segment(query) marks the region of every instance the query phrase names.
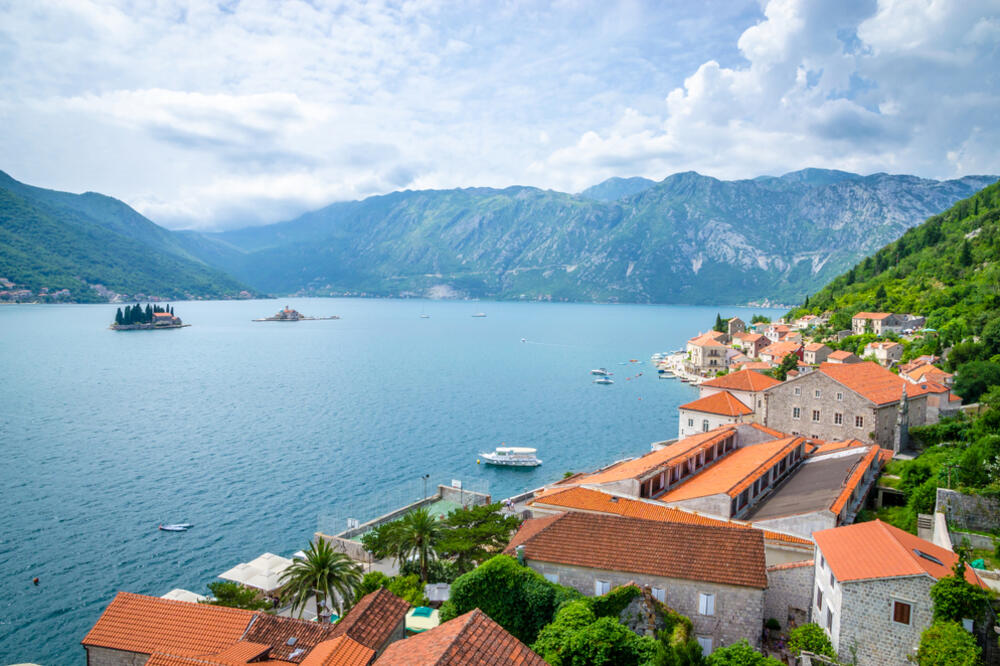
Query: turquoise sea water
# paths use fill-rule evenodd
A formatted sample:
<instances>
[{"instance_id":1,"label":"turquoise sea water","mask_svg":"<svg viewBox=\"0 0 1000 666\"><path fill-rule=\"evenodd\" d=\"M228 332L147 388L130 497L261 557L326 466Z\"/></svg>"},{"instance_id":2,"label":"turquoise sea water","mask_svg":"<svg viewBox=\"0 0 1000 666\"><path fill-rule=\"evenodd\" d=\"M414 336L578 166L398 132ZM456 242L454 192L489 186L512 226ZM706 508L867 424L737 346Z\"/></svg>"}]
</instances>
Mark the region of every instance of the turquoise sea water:
<instances>
[{"instance_id":1,"label":"turquoise sea water","mask_svg":"<svg viewBox=\"0 0 1000 666\"><path fill-rule=\"evenodd\" d=\"M250 319L275 313L286 301L198 302L173 304L190 328L150 332L114 332L107 329L116 308L107 305L2 306L0 314L0 663L32 661L42 664L84 663L80 641L118 589L158 596L178 586L202 593L218 573L267 551L285 555L305 546L316 528L342 527L345 516L364 520L422 494L422 475L429 475L429 487L457 479L502 498L559 478L565 471L589 469L648 450L650 442L677 436L676 406L696 395L689 385L659 379L648 359L653 352L673 350L714 322L717 308L701 307L289 298L286 303L308 315L340 314L340 321L253 324ZM476 466L477 454L502 444L537 447L545 465L528 471ZM593 385L589 370L603 365L616 374L614 386ZM186 534L157 531L163 522L192 522L196 526ZM752 311L725 307L723 313L749 317Z\"/></svg>"}]
</instances>

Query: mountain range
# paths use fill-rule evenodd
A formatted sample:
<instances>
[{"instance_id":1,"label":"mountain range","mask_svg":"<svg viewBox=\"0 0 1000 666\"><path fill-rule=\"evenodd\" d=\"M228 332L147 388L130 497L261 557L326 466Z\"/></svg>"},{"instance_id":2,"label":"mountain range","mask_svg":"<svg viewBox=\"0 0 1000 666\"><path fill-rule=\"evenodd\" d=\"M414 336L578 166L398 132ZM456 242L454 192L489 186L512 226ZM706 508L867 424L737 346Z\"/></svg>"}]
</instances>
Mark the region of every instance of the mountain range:
<instances>
[{"instance_id":1,"label":"mountain range","mask_svg":"<svg viewBox=\"0 0 1000 666\"><path fill-rule=\"evenodd\" d=\"M657 182L642 178L612 178L576 195L527 187L405 191L334 204L286 222L217 233L173 232L157 226L118 200L91 193L76 195L33 188L0 174L0 277L19 284L54 287L75 279L74 286L99 283L117 292L225 298L254 291L278 294L472 297L656 303L741 303L751 301L796 302L915 225L997 180L995 176L970 176L946 182L884 173L863 176L840 171L808 169L776 177L724 181L690 172L675 174Z\"/></svg>"}]
</instances>

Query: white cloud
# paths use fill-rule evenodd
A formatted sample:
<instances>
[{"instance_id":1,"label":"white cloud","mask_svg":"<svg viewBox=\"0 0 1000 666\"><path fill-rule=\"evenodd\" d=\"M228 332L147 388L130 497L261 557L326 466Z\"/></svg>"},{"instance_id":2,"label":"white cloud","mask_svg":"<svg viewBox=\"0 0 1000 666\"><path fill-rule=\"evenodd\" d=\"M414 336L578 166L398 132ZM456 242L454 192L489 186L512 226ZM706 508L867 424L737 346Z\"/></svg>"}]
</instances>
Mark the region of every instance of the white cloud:
<instances>
[{"instance_id":1,"label":"white cloud","mask_svg":"<svg viewBox=\"0 0 1000 666\"><path fill-rule=\"evenodd\" d=\"M409 188L526 184L577 191L611 175L655 177L690 168L723 177L745 177L808 166L901 171L930 176L999 171L996 122L998 34L997 2L854 2L771 0L762 9L754 2L712 4L651 0L614 4L592 1L550 4L477 2L460 7L420 1L246 0L214 4L169 0L138 6L127 0L41 1L0 5L0 146L1 168L29 183L73 191L94 190L120 197L157 221L175 227L221 228L280 220L332 201Z\"/></svg>"}]
</instances>

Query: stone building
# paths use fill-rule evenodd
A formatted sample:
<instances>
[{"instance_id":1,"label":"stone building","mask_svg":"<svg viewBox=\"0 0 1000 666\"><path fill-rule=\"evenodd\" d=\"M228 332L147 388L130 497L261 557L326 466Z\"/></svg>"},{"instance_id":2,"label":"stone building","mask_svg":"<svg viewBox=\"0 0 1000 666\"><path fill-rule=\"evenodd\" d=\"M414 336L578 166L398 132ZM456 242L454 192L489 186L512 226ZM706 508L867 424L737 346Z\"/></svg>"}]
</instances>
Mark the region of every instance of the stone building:
<instances>
[{"instance_id":1,"label":"stone building","mask_svg":"<svg viewBox=\"0 0 1000 666\"><path fill-rule=\"evenodd\" d=\"M780 364L785 357L790 354L794 354L799 361L803 360L803 348L800 343L791 341L782 341L773 343L759 352L758 356L762 360L776 364Z\"/></svg>"},{"instance_id":2,"label":"stone building","mask_svg":"<svg viewBox=\"0 0 1000 666\"><path fill-rule=\"evenodd\" d=\"M878 312L857 312L852 319L852 331L854 335L861 335L870 332L878 336L882 336L886 333L891 332L899 333L902 328L902 316L890 313Z\"/></svg>"},{"instance_id":3,"label":"stone building","mask_svg":"<svg viewBox=\"0 0 1000 666\"><path fill-rule=\"evenodd\" d=\"M759 333L745 332L732 335L731 347L739 349L749 357L753 359L757 358L760 351L770 344L770 340Z\"/></svg>"},{"instance_id":4,"label":"stone building","mask_svg":"<svg viewBox=\"0 0 1000 666\"><path fill-rule=\"evenodd\" d=\"M833 364L846 364L859 363L862 359L853 353L845 350L837 350L829 353L825 362Z\"/></svg>"},{"instance_id":5,"label":"stone building","mask_svg":"<svg viewBox=\"0 0 1000 666\"><path fill-rule=\"evenodd\" d=\"M810 343L805 346L803 350L803 362L810 365L817 365L825 362L833 350L826 345L821 343Z\"/></svg>"},{"instance_id":6,"label":"stone building","mask_svg":"<svg viewBox=\"0 0 1000 666\"><path fill-rule=\"evenodd\" d=\"M933 608L929 592L932 585L941 578L949 575L957 557L955 553L882 522L875 520L814 533L816 545L811 612L814 621L826 630L841 661L862 666L905 665L919 644L921 632L931 624ZM975 585L986 587L971 568L966 568L966 580Z\"/></svg>"},{"instance_id":7,"label":"stone building","mask_svg":"<svg viewBox=\"0 0 1000 666\"><path fill-rule=\"evenodd\" d=\"M505 551L554 582L574 588L588 596L601 596L614 588L631 582L650 587L654 597L692 620L695 636L706 654L718 647L746 639L753 645L759 645L763 621L764 593L767 586L763 535L759 530L650 521L616 516L568 512L559 515L526 520Z\"/></svg>"},{"instance_id":8,"label":"stone building","mask_svg":"<svg viewBox=\"0 0 1000 666\"><path fill-rule=\"evenodd\" d=\"M335 625L326 625L254 611L165 599L121 592L117 595L82 641L89 666L129 666L179 664L225 665L258 662L307 666L336 663L346 666L366 666L391 643L403 638L405 617L410 604L383 589L365 596Z\"/></svg>"},{"instance_id":9,"label":"stone building","mask_svg":"<svg viewBox=\"0 0 1000 666\"><path fill-rule=\"evenodd\" d=\"M765 603L764 614L765 620L774 617L785 631L808 622L811 603L811 593L814 576L814 560L808 560L767 566L768 587L765 593Z\"/></svg>"},{"instance_id":10,"label":"stone building","mask_svg":"<svg viewBox=\"0 0 1000 666\"><path fill-rule=\"evenodd\" d=\"M870 356L874 358L876 362L885 367L889 367L901 360L903 352L903 345L899 343L891 341L874 341L865 346L863 353L864 358Z\"/></svg>"},{"instance_id":11,"label":"stone building","mask_svg":"<svg viewBox=\"0 0 1000 666\"><path fill-rule=\"evenodd\" d=\"M855 438L898 452L907 445L909 427L926 424L926 401L929 385L912 385L871 361L844 365L824 362L817 371L800 375L764 391L763 409L758 412L767 427L816 439L839 441Z\"/></svg>"},{"instance_id":12,"label":"stone building","mask_svg":"<svg viewBox=\"0 0 1000 666\"><path fill-rule=\"evenodd\" d=\"M727 332L730 337L737 333L744 333L746 330L746 323L738 317L733 317L727 321Z\"/></svg>"},{"instance_id":13,"label":"stone building","mask_svg":"<svg viewBox=\"0 0 1000 666\"><path fill-rule=\"evenodd\" d=\"M686 364L689 369L699 373L714 372L722 370L726 367L726 347L724 343L727 336L714 331L703 334L689 340L686 347L688 357Z\"/></svg>"},{"instance_id":14,"label":"stone building","mask_svg":"<svg viewBox=\"0 0 1000 666\"><path fill-rule=\"evenodd\" d=\"M778 380L753 370L739 370L701 383L698 387L700 399L724 391L730 394L752 410L756 411L762 398L760 396L763 391L780 383Z\"/></svg>"}]
</instances>

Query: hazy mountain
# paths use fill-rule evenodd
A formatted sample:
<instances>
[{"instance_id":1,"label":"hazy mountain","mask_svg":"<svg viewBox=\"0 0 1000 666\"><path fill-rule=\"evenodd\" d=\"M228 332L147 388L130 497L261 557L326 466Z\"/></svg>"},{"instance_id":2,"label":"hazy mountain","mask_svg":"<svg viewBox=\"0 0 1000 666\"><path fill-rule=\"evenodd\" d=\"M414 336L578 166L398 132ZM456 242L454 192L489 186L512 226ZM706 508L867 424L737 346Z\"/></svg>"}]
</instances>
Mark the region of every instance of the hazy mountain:
<instances>
[{"instance_id":1,"label":"hazy mountain","mask_svg":"<svg viewBox=\"0 0 1000 666\"><path fill-rule=\"evenodd\" d=\"M656 185L656 181L640 177L622 178L614 177L581 191L580 196L591 199L608 202L613 201L642 192Z\"/></svg>"},{"instance_id":2,"label":"hazy mountain","mask_svg":"<svg viewBox=\"0 0 1000 666\"><path fill-rule=\"evenodd\" d=\"M780 176L727 182L690 172L675 174L638 192L610 202L528 187L407 191L329 206L289 222L204 236L205 249L199 256L264 291L327 294L364 292L377 295L452 293L462 296L675 303L736 303L764 299L795 302L914 225L996 180L995 176L973 176L943 182L902 175L860 175L811 169ZM612 197L616 183L604 190Z\"/></svg>"},{"instance_id":3,"label":"hazy mountain","mask_svg":"<svg viewBox=\"0 0 1000 666\"><path fill-rule=\"evenodd\" d=\"M0 277L32 291L35 296L44 288L51 292L68 288L70 293L59 300L102 301L107 297L94 289L93 285L101 285L109 291L130 296L139 294L173 299L232 297L247 288L218 269L210 267L184 249L184 239L150 221L120 201L95 193L79 195L27 186L0 171Z\"/></svg>"}]
</instances>

